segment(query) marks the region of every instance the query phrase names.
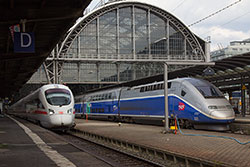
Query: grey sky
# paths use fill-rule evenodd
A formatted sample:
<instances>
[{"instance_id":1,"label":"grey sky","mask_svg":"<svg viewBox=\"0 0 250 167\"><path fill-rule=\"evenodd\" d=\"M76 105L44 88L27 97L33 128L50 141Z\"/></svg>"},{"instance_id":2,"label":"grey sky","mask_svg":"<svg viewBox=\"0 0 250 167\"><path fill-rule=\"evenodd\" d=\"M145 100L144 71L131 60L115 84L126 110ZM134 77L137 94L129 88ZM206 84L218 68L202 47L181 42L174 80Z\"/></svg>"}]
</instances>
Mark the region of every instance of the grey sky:
<instances>
[{"instance_id":1,"label":"grey sky","mask_svg":"<svg viewBox=\"0 0 250 167\"><path fill-rule=\"evenodd\" d=\"M242 40L250 38L250 0L241 0L240 2L208 19L205 20L195 25L190 28L192 31L203 39L210 36L211 40L211 50L215 50L218 49L218 44L224 47L228 46L230 41L238 40ZM135 0L157 6L176 16L180 20L187 25L189 25L217 11L239 0ZM100 0L93 0L89 8L93 8Z\"/></svg>"}]
</instances>

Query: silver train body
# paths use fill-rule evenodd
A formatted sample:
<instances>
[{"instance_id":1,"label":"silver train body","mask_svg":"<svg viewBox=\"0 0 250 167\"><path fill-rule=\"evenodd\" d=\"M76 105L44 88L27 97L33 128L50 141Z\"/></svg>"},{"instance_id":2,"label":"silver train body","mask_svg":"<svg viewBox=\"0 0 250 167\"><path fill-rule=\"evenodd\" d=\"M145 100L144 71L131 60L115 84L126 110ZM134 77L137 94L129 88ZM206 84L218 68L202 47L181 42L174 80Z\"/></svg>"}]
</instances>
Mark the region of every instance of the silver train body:
<instances>
[{"instance_id":1,"label":"silver train body","mask_svg":"<svg viewBox=\"0 0 250 167\"><path fill-rule=\"evenodd\" d=\"M17 102L10 107L8 113L16 115L30 120L37 123L46 128L53 129L67 129L72 127L75 125L74 120L75 116L74 109L74 99L73 95L71 91L67 86L58 84L48 84L50 85L45 85L35 91Z\"/></svg>"},{"instance_id":2,"label":"silver train body","mask_svg":"<svg viewBox=\"0 0 250 167\"><path fill-rule=\"evenodd\" d=\"M229 124L234 121L235 115L231 105L230 104L219 90L212 84L204 80L192 78L179 78L177 79L169 80L168 85L168 99L169 117L171 121L175 117L177 117L182 125L188 127L190 125L197 129L220 130L229 130ZM83 114L86 115L86 103L90 104L91 108L88 114L89 118L94 117L105 118L113 120L115 119L126 120L150 120L161 121L165 119L164 82L155 82L149 84L131 87L125 87L102 91L83 95L79 100L78 98L79 103L76 103L75 108Z\"/></svg>"}]
</instances>

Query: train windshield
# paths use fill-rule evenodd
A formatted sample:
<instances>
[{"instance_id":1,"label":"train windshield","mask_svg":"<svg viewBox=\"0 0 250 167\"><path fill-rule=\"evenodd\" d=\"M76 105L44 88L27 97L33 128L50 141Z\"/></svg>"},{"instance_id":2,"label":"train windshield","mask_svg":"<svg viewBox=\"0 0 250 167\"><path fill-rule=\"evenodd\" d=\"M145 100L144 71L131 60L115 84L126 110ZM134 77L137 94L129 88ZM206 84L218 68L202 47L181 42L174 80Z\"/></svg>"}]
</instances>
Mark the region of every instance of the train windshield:
<instances>
[{"instance_id":1,"label":"train windshield","mask_svg":"<svg viewBox=\"0 0 250 167\"><path fill-rule=\"evenodd\" d=\"M190 79L189 82L198 89L199 92L206 98L224 98L224 95L220 92L218 88L217 88L212 84L206 81L195 79Z\"/></svg>"},{"instance_id":2,"label":"train windshield","mask_svg":"<svg viewBox=\"0 0 250 167\"><path fill-rule=\"evenodd\" d=\"M59 106L67 105L71 103L71 96L69 91L65 89L60 89L56 88L58 89L50 89L46 91L45 92L46 99L48 103L52 105L56 106L60 105Z\"/></svg>"}]
</instances>

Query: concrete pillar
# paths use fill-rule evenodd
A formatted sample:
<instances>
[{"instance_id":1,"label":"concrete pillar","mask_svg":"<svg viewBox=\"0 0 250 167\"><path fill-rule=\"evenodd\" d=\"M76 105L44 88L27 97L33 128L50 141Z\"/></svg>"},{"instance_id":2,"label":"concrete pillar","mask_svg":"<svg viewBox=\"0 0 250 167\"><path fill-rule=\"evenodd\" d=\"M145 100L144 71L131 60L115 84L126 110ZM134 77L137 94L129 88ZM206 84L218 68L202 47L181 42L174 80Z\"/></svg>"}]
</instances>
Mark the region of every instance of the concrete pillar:
<instances>
[{"instance_id":1,"label":"concrete pillar","mask_svg":"<svg viewBox=\"0 0 250 167\"><path fill-rule=\"evenodd\" d=\"M245 116L245 111L246 113L245 108L246 110L245 105L246 107L245 102L245 93L246 87L244 83L242 83L241 86L241 114L244 118Z\"/></svg>"},{"instance_id":2,"label":"concrete pillar","mask_svg":"<svg viewBox=\"0 0 250 167\"><path fill-rule=\"evenodd\" d=\"M100 64L98 63L96 63L97 71L97 82L100 82Z\"/></svg>"},{"instance_id":3,"label":"concrete pillar","mask_svg":"<svg viewBox=\"0 0 250 167\"><path fill-rule=\"evenodd\" d=\"M229 98L229 102L232 106L232 91L228 91Z\"/></svg>"}]
</instances>

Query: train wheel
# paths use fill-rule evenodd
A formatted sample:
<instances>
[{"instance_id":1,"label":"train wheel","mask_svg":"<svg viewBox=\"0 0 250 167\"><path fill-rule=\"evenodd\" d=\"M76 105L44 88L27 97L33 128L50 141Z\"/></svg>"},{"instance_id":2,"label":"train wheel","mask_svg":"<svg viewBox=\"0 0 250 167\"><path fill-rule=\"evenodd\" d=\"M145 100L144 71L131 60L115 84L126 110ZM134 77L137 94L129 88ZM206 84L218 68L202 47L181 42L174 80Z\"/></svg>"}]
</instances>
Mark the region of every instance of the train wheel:
<instances>
[{"instance_id":1,"label":"train wheel","mask_svg":"<svg viewBox=\"0 0 250 167\"><path fill-rule=\"evenodd\" d=\"M183 120L184 122L183 127L187 129L192 129L193 128L193 124L191 122L187 120Z\"/></svg>"},{"instance_id":2,"label":"train wheel","mask_svg":"<svg viewBox=\"0 0 250 167\"><path fill-rule=\"evenodd\" d=\"M108 116L108 120L111 121L115 121L117 119L113 116Z\"/></svg>"}]
</instances>

